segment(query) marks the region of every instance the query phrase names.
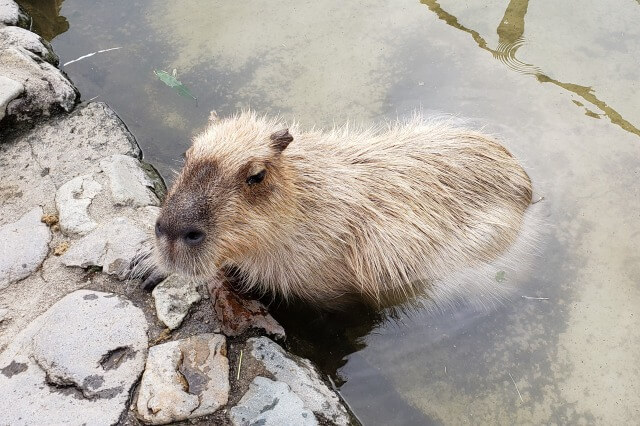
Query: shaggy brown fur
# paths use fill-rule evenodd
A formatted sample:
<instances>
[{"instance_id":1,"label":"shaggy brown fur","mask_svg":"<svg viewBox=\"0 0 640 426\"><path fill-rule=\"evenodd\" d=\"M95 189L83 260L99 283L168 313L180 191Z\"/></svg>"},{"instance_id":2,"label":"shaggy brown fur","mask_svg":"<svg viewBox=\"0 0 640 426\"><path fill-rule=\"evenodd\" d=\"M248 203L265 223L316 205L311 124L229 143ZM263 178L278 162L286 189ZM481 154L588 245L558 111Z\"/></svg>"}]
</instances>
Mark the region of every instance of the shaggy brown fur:
<instances>
[{"instance_id":1,"label":"shaggy brown fur","mask_svg":"<svg viewBox=\"0 0 640 426\"><path fill-rule=\"evenodd\" d=\"M287 132L273 133L287 127L284 123L247 112L214 122L196 138L187 153L185 165L166 199L158 223L179 233L186 228L204 231L204 240L194 246L162 234L156 241L158 262L166 269L196 276L213 277L221 268L234 267L247 287L330 306L342 296L356 294L377 303L388 297L423 292L430 293L446 278L491 262L506 252L516 239L533 193L528 175L508 151L489 136L452 125L446 120L428 120L417 115L411 119L372 129L356 129L346 126L329 131L303 131L294 124ZM465 292L470 283L448 283L444 293L448 297ZM262 182L256 183L261 171L265 171Z\"/></svg>"}]
</instances>

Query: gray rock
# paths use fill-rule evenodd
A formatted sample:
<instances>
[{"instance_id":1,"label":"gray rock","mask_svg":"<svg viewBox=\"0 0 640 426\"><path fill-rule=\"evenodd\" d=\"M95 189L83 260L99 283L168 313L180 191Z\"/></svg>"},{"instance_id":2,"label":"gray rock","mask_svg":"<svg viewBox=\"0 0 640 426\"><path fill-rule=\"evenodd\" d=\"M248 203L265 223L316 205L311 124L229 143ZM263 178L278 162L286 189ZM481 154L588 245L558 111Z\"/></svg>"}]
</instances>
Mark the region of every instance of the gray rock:
<instances>
[{"instance_id":1,"label":"gray rock","mask_svg":"<svg viewBox=\"0 0 640 426\"><path fill-rule=\"evenodd\" d=\"M47 226L40 221L43 211L38 207L31 210L15 222L0 226L0 289L6 288L10 284L26 277L40 267L48 252L48 244L51 238L50 232Z\"/></svg>"},{"instance_id":2,"label":"gray rock","mask_svg":"<svg viewBox=\"0 0 640 426\"><path fill-rule=\"evenodd\" d=\"M154 184L141 167L140 161L132 157L125 155L117 154L101 160L100 165L109 178L112 195L115 205L121 205L138 206L159 205L159 200L151 190Z\"/></svg>"},{"instance_id":3,"label":"gray rock","mask_svg":"<svg viewBox=\"0 0 640 426\"><path fill-rule=\"evenodd\" d=\"M114 294L80 290L67 295L27 327L0 357L0 387L3 391L3 396L0 400L1 423L16 425L55 424L84 424L108 425L116 423L128 406L130 391L143 370L147 349L147 325L143 312L125 299Z\"/></svg>"},{"instance_id":4,"label":"gray rock","mask_svg":"<svg viewBox=\"0 0 640 426\"><path fill-rule=\"evenodd\" d=\"M15 47L22 48L34 54L44 60L57 67L59 61L58 57L55 54L50 44L38 35L26 29L13 26L0 28L0 49L11 47Z\"/></svg>"},{"instance_id":5,"label":"gray rock","mask_svg":"<svg viewBox=\"0 0 640 426\"><path fill-rule=\"evenodd\" d=\"M55 196L58 189L73 177L89 174L103 185L103 190L93 201L90 207L91 213L99 210L100 214L93 217L99 223L117 216L127 216L138 222L146 219L149 214L138 214L134 209L114 207L111 198L107 180L98 163L102 158L118 153L140 156L140 151L131 135L121 121L109 107L102 103L91 103L80 107L68 115L59 115L47 121L38 123L36 127L12 139L10 143L5 143L6 139L0 136L0 204L2 208L2 218L0 224L17 220L23 214L35 205L42 206L45 212L53 213L57 210Z\"/></svg>"},{"instance_id":6,"label":"gray rock","mask_svg":"<svg viewBox=\"0 0 640 426\"><path fill-rule=\"evenodd\" d=\"M313 413L305 408L303 402L291 389L287 384L258 376L251 383L248 390L236 406L230 410L230 419L234 426L246 426L253 425L276 426L288 424L310 426L317 425L318 423Z\"/></svg>"},{"instance_id":7,"label":"gray rock","mask_svg":"<svg viewBox=\"0 0 640 426\"><path fill-rule=\"evenodd\" d=\"M74 106L77 95L75 88L57 68L58 58L54 53L50 44L35 33L16 26L0 26L0 75L14 82L10 90L0 90L0 120L9 115L18 120L24 120L41 115L49 115L52 111L60 109L68 111ZM0 1L0 20L15 25L24 21L24 16L17 5L12 1L4 1Z\"/></svg>"},{"instance_id":8,"label":"gray rock","mask_svg":"<svg viewBox=\"0 0 640 426\"><path fill-rule=\"evenodd\" d=\"M342 405L338 396L327 387L310 361L286 353L281 347L266 337L250 338L247 342L249 346L251 356L258 362L278 380L287 384L295 394L299 396L307 409L337 425L349 425L347 410Z\"/></svg>"},{"instance_id":9,"label":"gray rock","mask_svg":"<svg viewBox=\"0 0 640 426\"><path fill-rule=\"evenodd\" d=\"M94 198L101 190L103 186L94 180L90 174L73 178L58 189L56 193L56 205L59 215L59 221L62 231L67 234L74 234L83 235L91 231L97 227L97 223L89 216L88 208Z\"/></svg>"},{"instance_id":10,"label":"gray rock","mask_svg":"<svg viewBox=\"0 0 640 426\"><path fill-rule=\"evenodd\" d=\"M187 314L191 306L202 299L197 289L197 285L193 280L173 274L156 286L152 293L155 301L155 306L158 319L166 325L171 330L178 328Z\"/></svg>"},{"instance_id":11,"label":"gray rock","mask_svg":"<svg viewBox=\"0 0 640 426\"><path fill-rule=\"evenodd\" d=\"M160 208L156 206L146 206L141 208L137 209L138 215L139 213L140 222L144 224L149 228L153 230L155 226L155 223L160 212Z\"/></svg>"},{"instance_id":12,"label":"gray rock","mask_svg":"<svg viewBox=\"0 0 640 426\"><path fill-rule=\"evenodd\" d=\"M122 217L118 217L102 225L81 239L74 242L69 249L61 258L63 264L67 266L75 266L85 268L92 266L102 267L105 273L118 276L122 278L128 274L132 261L143 248L149 237L147 233L137 226L129 219Z\"/></svg>"},{"instance_id":13,"label":"gray rock","mask_svg":"<svg viewBox=\"0 0 640 426\"><path fill-rule=\"evenodd\" d=\"M47 115L56 110L70 111L73 107L77 98L77 91L65 76L55 67L58 63L58 58L53 52L50 44L37 35L25 29L9 26L0 29L0 74L22 84L24 89L22 95L11 101L6 108L6 115L10 115L20 121L42 115Z\"/></svg>"},{"instance_id":14,"label":"gray rock","mask_svg":"<svg viewBox=\"0 0 640 426\"><path fill-rule=\"evenodd\" d=\"M9 314L8 316L9 312L8 309L4 308L0 308L0 324L5 320L10 319Z\"/></svg>"},{"instance_id":15,"label":"gray rock","mask_svg":"<svg viewBox=\"0 0 640 426\"><path fill-rule=\"evenodd\" d=\"M66 77L58 69L35 54L23 48L9 47L0 50L0 74L22 84L25 89L23 95L9 102L4 120L10 116L19 121L26 121L41 116L48 116L53 113L60 110L69 112L75 105L78 95L76 89Z\"/></svg>"},{"instance_id":16,"label":"gray rock","mask_svg":"<svg viewBox=\"0 0 640 426\"><path fill-rule=\"evenodd\" d=\"M150 348L146 366L140 386L136 404L138 417L146 423L163 424L211 414L227 403L229 390L228 369L228 360L226 356L226 341L223 335L203 334L185 339L166 343Z\"/></svg>"},{"instance_id":17,"label":"gray rock","mask_svg":"<svg viewBox=\"0 0 640 426\"><path fill-rule=\"evenodd\" d=\"M17 3L12 0L0 0L0 26L4 25L15 26L19 26L24 28L28 28L31 21L28 15L21 10Z\"/></svg>"},{"instance_id":18,"label":"gray rock","mask_svg":"<svg viewBox=\"0 0 640 426\"><path fill-rule=\"evenodd\" d=\"M7 106L12 100L16 98L24 92L24 87L22 84L4 76L0 75L0 121L4 117L6 112Z\"/></svg>"}]
</instances>

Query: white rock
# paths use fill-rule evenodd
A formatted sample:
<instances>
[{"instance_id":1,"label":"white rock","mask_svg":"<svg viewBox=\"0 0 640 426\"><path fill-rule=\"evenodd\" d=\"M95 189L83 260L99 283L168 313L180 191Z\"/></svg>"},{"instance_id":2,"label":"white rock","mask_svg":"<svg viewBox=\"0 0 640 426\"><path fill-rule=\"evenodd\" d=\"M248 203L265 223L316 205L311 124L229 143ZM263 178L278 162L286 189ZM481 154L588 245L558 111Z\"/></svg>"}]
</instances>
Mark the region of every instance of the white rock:
<instances>
[{"instance_id":1,"label":"white rock","mask_svg":"<svg viewBox=\"0 0 640 426\"><path fill-rule=\"evenodd\" d=\"M24 85L24 94L10 102L6 109L6 116L11 116L20 121L30 120L39 116L47 116L56 111L63 110L69 112L74 107L78 94L75 88L67 78L56 67L41 59L35 54L21 47L0 48L0 74Z\"/></svg>"},{"instance_id":2,"label":"white rock","mask_svg":"<svg viewBox=\"0 0 640 426\"><path fill-rule=\"evenodd\" d=\"M97 223L89 217L88 208L94 198L101 190L103 186L94 180L91 175L84 175L75 177L60 187L56 193L56 205L59 215L59 221L62 231L66 234L74 234L83 235L91 231L97 227Z\"/></svg>"},{"instance_id":3,"label":"white rock","mask_svg":"<svg viewBox=\"0 0 640 426\"><path fill-rule=\"evenodd\" d=\"M226 353L226 341L223 335L203 334L185 339L166 343L150 348L146 366L140 386L136 405L138 417L146 423L163 424L210 414L227 403L229 390L228 372L229 368Z\"/></svg>"},{"instance_id":4,"label":"white rock","mask_svg":"<svg viewBox=\"0 0 640 426\"><path fill-rule=\"evenodd\" d=\"M141 167L140 161L135 158L126 155L116 154L104 159L100 161L100 165L109 178L112 195L114 201L116 205L144 206L151 205L158 205L159 201L150 188L153 188L153 183Z\"/></svg>"},{"instance_id":5,"label":"white rock","mask_svg":"<svg viewBox=\"0 0 640 426\"><path fill-rule=\"evenodd\" d=\"M48 250L48 244L51 238L50 232L47 226L40 221L43 213L42 208L38 207L31 210L15 222L0 226L0 289L6 288L10 284L26 277L38 268L46 257Z\"/></svg>"},{"instance_id":6,"label":"white rock","mask_svg":"<svg viewBox=\"0 0 640 426\"><path fill-rule=\"evenodd\" d=\"M155 226L156 221L160 213L160 208L156 206L146 206L138 209L137 210L139 214L139 218L141 223L145 225L148 229L153 230Z\"/></svg>"},{"instance_id":7,"label":"white rock","mask_svg":"<svg viewBox=\"0 0 640 426\"><path fill-rule=\"evenodd\" d=\"M173 274L156 286L152 293L155 303L156 312L159 320L172 330L178 328L187 314L192 304L199 302L201 297L197 289L197 285L193 280Z\"/></svg>"},{"instance_id":8,"label":"white rock","mask_svg":"<svg viewBox=\"0 0 640 426\"><path fill-rule=\"evenodd\" d=\"M12 46L22 48L34 54L48 62L54 65L58 64L58 57L54 54L50 44L38 35L26 29L13 26L2 28L0 28L0 49L7 48Z\"/></svg>"},{"instance_id":9,"label":"white rock","mask_svg":"<svg viewBox=\"0 0 640 426\"><path fill-rule=\"evenodd\" d=\"M149 238L149 234L138 227L129 219L122 217L118 217L99 227L79 240L75 241L61 258L63 264L67 266L75 266L85 268L92 266L99 266L103 268L103 272L122 277L128 273L132 261L143 248Z\"/></svg>"},{"instance_id":10,"label":"white rock","mask_svg":"<svg viewBox=\"0 0 640 426\"><path fill-rule=\"evenodd\" d=\"M8 309L4 308L0 308L0 323L2 323L5 319L9 319L8 313L9 313Z\"/></svg>"},{"instance_id":11,"label":"white rock","mask_svg":"<svg viewBox=\"0 0 640 426\"><path fill-rule=\"evenodd\" d=\"M10 102L24 92L24 87L22 84L4 76L0 75L0 121L4 117L6 112L7 106Z\"/></svg>"},{"instance_id":12,"label":"white rock","mask_svg":"<svg viewBox=\"0 0 640 426\"><path fill-rule=\"evenodd\" d=\"M349 418L346 410L342 405L337 395L327 387L310 361L285 353L281 347L267 337L250 338L247 342L251 350L251 356L257 361L279 381L286 383L296 395L300 397L306 408L338 425L349 425Z\"/></svg>"},{"instance_id":13,"label":"white rock","mask_svg":"<svg viewBox=\"0 0 640 426\"><path fill-rule=\"evenodd\" d=\"M258 376L251 383L248 390L236 406L230 410L230 418L234 426L247 426L251 425L278 426L287 424L307 426L313 426L319 424L312 412L304 408L303 402L291 389L287 384Z\"/></svg>"},{"instance_id":14,"label":"white rock","mask_svg":"<svg viewBox=\"0 0 640 426\"><path fill-rule=\"evenodd\" d=\"M116 423L123 412L128 409L128 401L131 390L143 370L147 349L147 325L143 312L125 299L114 294L80 290L64 297L29 325L0 356L0 388L4 391L0 403L1 423L15 425L56 424L77 424L108 425Z\"/></svg>"},{"instance_id":15,"label":"white rock","mask_svg":"<svg viewBox=\"0 0 640 426\"><path fill-rule=\"evenodd\" d=\"M0 0L0 25L8 25L12 26L16 25L25 24L29 22L29 18L21 11L17 3L12 0Z\"/></svg>"}]
</instances>

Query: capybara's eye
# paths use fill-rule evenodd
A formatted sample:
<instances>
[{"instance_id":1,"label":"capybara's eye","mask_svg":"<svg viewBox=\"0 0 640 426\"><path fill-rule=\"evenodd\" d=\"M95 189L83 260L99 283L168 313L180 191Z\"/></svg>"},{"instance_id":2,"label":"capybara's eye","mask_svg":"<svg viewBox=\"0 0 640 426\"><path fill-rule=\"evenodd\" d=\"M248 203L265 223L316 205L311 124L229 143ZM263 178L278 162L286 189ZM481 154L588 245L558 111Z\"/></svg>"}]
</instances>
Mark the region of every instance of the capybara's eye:
<instances>
[{"instance_id":1,"label":"capybara's eye","mask_svg":"<svg viewBox=\"0 0 640 426\"><path fill-rule=\"evenodd\" d=\"M267 170L263 170L258 173L250 176L249 176L246 181L248 185L254 185L259 183L262 182L265 176Z\"/></svg>"}]
</instances>

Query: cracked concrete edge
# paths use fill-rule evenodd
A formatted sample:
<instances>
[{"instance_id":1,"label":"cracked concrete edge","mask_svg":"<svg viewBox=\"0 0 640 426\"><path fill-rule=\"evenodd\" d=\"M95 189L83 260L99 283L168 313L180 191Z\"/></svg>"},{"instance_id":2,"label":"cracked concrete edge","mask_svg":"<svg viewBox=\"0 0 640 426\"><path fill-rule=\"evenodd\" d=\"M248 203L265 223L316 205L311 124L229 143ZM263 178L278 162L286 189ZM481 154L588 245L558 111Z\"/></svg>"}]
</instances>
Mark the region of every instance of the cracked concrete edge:
<instances>
[{"instance_id":1,"label":"cracked concrete edge","mask_svg":"<svg viewBox=\"0 0 640 426\"><path fill-rule=\"evenodd\" d=\"M65 346L51 345L41 339L50 336L50 328L55 326L67 310L63 302L62 306L48 310L27 326L12 345L0 356L1 373L0 382L8 386L6 398L0 405L10 411L4 413L17 424L28 424L29 420L42 419L41 410L64 409L56 418L63 419L65 408L75 407L81 410L90 409L97 413L111 414L111 419L104 424L119 424L120 419L126 418L133 392L144 369L148 343L148 325L146 321L138 321L136 325L137 331L111 341L107 346L93 351L93 355L104 354L99 359L96 373L92 373L93 363L84 363L89 369L70 367L69 360L65 355L59 356L60 351L65 352ZM117 294L91 290L78 290L75 299L94 300L101 296L117 307L122 303L126 303L127 313L144 320L143 311ZM23 400L27 395L44 396L42 400L20 402L17 409L11 402L11 394ZM100 309L95 306L78 308L90 315L100 315ZM10 380L18 380L19 387L11 390ZM85 403L99 405L78 405L72 400L81 400ZM27 380L23 375L16 379L12 377L27 371ZM120 328L126 327L130 319L120 323ZM34 387L31 392L15 391ZM116 362L113 368L102 364ZM74 344L83 345L83 340L76 340ZM62 424L60 420L52 420L52 424ZM73 295L66 305L75 300ZM45 400L53 405L42 405ZM123 367L131 359L133 363ZM122 374L121 366L127 374ZM43 424L41 420L37 420L37 424ZM89 331L90 336L98 338ZM85 422L91 417L85 416Z\"/></svg>"}]
</instances>

